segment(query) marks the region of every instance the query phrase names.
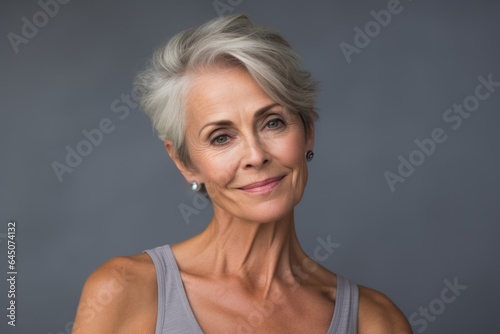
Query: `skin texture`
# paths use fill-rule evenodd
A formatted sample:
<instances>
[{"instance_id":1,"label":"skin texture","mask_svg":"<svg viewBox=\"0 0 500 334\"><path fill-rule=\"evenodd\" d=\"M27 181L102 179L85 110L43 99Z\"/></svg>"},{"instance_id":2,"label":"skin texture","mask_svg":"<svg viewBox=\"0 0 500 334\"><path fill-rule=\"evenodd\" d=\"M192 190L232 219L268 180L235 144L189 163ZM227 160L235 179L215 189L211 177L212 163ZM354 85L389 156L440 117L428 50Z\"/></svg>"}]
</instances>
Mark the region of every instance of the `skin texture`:
<instances>
[{"instance_id":1,"label":"skin texture","mask_svg":"<svg viewBox=\"0 0 500 334\"><path fill-rule=\"evenodd\" d=\"M315 130L311 128L307 137L301 118L274 102L257 84L244 69L234 68L217 68L196 74L187 98L187 116L186 138L192 164L186 166L176 158L171 142L166 141L165 146L170 156L188 182L196 181L205 185L213 205L214 215L205 231L172 247L192 310L205 333L235 333L245 331L255 333L326 333L331 321L336 299L336 275L312 261L301 249L295 232L293 210L302 197L307 180L307 164L304 154L313 148ZM135 256L111 259L89 277L84 287L73 333L154 333L157 308L157 290L154 266L146 253ZM396 306L385 296L371 289L360 287L360 299L358 329L361 334L395 334L412 333L408 323ZM256 188L254 183L268 180L267 184Z\"/></svg>"}]
</instances>

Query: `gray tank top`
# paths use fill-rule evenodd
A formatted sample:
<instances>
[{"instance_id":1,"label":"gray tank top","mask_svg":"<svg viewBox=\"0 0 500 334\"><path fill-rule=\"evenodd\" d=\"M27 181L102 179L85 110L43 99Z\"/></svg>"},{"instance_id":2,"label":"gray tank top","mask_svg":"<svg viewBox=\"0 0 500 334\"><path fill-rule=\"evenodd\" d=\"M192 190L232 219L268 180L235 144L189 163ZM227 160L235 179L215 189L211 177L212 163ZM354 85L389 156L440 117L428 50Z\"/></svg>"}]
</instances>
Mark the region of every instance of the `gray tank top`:
<instances>
[{"instance_id":1,"label":"gray tank top","mask_svg":"<svg viewBox=\"0 0 500 334\"><path fill-rule=\"evenodd\" d=\"M158 313L155 334L204 334L194 315L186 295L179 270L174 256L169 245L165 245L146 251L153 261L156 271L158 287ZM329 328L327 334L357 334L358 307L358 288L356 284L337 274L337 297L332 320Z\"/></svg>"}]
</instances>

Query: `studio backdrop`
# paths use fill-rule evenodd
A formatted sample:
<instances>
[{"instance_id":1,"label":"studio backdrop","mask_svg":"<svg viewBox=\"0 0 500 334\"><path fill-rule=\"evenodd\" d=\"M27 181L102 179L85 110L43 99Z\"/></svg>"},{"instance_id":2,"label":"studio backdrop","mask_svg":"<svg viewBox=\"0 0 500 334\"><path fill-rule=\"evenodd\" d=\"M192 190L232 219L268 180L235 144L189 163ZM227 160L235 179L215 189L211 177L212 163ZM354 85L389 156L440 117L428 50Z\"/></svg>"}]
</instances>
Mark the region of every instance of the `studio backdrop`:
<instances>
[{"instance_id":1,"label":"studio backdrop","mask_svg":"<svg viewBox=\"0 0 500 334\"><path fill-rule=\"evenodd\" d=\"M309 180L303 200L296 209L296 228L304 250L321 265L390 296L408 318L415 333L499 333L500 268L498 264L500 225L499 131L500 117L500 2L483 0L470 1L390 0L362 1L249 0L135 1L4 0L0 6L1 47L0 52L0 277L0 333L70 334L82 287L90 273L111 257L136 254L159 245L176 243L204 230L213 212L204 198L195 195L175 167L139 106L132 82L156 47L179 32L221 15L242 13L281 32L302 57L302 67L311 72L321 88L316 105L320 117L316 124L315 158L309 165ZM90 307L96 313L107 303L104 295Z\"/></svg>"}]
</instances>

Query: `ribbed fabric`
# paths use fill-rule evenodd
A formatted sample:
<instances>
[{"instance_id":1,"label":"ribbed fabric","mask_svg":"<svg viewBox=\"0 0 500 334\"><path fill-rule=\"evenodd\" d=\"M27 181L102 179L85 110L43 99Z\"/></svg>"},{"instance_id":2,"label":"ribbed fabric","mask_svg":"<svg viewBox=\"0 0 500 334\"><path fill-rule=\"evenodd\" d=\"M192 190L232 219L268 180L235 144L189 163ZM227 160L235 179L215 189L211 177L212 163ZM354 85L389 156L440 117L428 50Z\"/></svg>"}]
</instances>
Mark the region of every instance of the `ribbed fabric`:
<instances>
[{"instance_id":1,"label":"ribbed fabric","mask_svg":"<svg viewBox=\"0 0 500 334\"><path fill-rule=\"evenodd\" d=\"M152 249L146 251L152 259L155 266L158 285L158 313L156 327L156 334L204 334L198 323L191 308L185 292L180 273L174 256L169 245L165 245ZM329 328L327 334L357 334L358 305L358 288L356 284L337 274L337 294L333 317Z\"/></svg>"},{"instance_id":2,"label":"ribbed fabric","mask_svg":"<svg viewBox=\"0 0 500 334\"><path fill-rule=\"evenodd\" d=\"M358 308L359 296L358 286L349 280L337 274L337 291L336 302L332 322L327 334L357 334Z\"/></svg>"}]
</instances>

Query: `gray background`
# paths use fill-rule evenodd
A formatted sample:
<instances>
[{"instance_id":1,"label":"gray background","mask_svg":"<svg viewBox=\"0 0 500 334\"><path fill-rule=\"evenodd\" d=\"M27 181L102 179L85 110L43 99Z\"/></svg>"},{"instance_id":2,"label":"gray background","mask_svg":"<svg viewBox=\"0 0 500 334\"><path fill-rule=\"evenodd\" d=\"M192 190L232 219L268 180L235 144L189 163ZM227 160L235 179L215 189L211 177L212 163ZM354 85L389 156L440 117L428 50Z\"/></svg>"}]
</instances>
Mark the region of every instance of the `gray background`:
<instances>
[{"instance_id":1,"label":"gray background","mask_svg":"<svg viewBox=\"0 0 500 334\"><path fill-rule=\"evenodd\" d=\"M468 287L426 327L424 333L499 333L498 303L500 274L499 262L499 156L500 88L454 131L442 118L446 110L473 93L480 75L500 81L500 3L493 1L459 1L401 0L403 10L348 63L339 46L340 42L353 43L355 25L363 28L372 18L369 11L387 9L387 1L232 1L235 13L246 13L257 22L271 25L283 33L303 58L303 64L320 82L315 160L310 164L310 179L306 193L297 210L297 229L304 249L312 256L320 237L341 244L323 265L360 283L378 289L391 297L408 317L439 298L446 278ZM69 333L83 283L88 275L109 257L134 254L148 248L185 239L204 229L212 210L203 208L187 222L180 215L179 204L194 207L192 193L172 164L146 118L137 108L130 107L128 116L121 120L110 105L123 94L130 94L134 76L157 45L179 31L218 16L211 1L73 1L60 7L58 13L15 53L7 35L10 31L20 35L24 16L29 19L42 8L34 1L2 1L0 17L1 46L0 117L0 234L6 232L8 219L18 220L17 327L6 326L6 280L0 280L0 333ZM413 140L428 138L435 127L443 128L448 138L392 193L383 175L386 170L397 172L399 154L407 158L416 147ZM64 163L67 144L74 149L84 137L81 131L95 129L103 118L110 118L114 127L72 173L65 173L60 183L50 165L55 161ZM5 234L0 235L1 272L7 272ZM414 331L422 330L424 325L414 325Z\"/></svg>"}]
</instances>

